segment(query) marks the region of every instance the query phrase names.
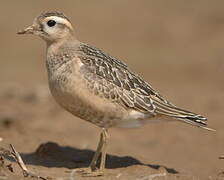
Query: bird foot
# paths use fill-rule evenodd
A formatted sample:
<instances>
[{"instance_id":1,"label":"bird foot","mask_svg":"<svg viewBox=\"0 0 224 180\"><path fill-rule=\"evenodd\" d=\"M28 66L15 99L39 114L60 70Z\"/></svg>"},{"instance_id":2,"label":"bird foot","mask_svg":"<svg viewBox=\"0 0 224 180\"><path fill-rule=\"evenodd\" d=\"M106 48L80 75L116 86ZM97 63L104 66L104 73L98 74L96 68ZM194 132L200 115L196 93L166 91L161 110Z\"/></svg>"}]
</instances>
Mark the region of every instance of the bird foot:
<instances>
[{"instance_id":1,"label":"bird foot","mask_svg":"<svg viewBox=\"0 0 224 180\"><path fill-rule=\"evenodd\" d=\"M91 168L79 168L81 169L77 169L76 172L79 173L84 177L92 177L103 176L104 175L103 171L98 169L94 170L91 170Z\"/></svg>"}]
</instances>

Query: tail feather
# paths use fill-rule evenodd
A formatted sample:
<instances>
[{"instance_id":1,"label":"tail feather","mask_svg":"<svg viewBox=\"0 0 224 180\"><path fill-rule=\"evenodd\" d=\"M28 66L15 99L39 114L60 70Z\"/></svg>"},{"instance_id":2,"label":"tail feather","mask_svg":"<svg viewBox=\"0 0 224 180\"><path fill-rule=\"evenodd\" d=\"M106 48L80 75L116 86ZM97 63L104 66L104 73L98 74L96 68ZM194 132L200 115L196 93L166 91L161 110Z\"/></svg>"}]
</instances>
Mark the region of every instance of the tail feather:
<instances>
[{"instance_id":1,"label":"tail feather","mask_svg":"<svg viewBox=\"0 0 224 180\"><path fill-rule=\"evenodd\" d=\"M156 110L155 111L159 114L172 117L186 123L202 128L207 130L216 131L210 128L206 127L207 125L205 121L208 119L202 116L186 110L181 109L171 104L168 104L164 102L162 102L156 99L154 99L154 105L156 106Z\"/></svg>"}]
</instances>

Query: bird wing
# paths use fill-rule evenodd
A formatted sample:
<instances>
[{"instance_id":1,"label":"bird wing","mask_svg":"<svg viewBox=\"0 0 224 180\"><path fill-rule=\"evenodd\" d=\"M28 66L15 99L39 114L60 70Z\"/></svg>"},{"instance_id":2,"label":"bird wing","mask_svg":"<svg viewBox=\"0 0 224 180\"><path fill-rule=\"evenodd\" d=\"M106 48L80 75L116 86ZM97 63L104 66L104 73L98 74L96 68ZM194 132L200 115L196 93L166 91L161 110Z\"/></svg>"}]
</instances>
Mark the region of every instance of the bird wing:
<instances>
[{"instance_id":1,"label":"bird wing","mask_svg":"<svg viewBox=\"0 0 224 180\"><path fill-rule=\"evenodd\" d=\"M202 116L189 111L184 110L175 106L165 99L146 82L140 77L129 69L128 66L121 61L111 56L96 48L86 44L81 44L79 48L80 53L79 57L84 65L82 69L85 78L89 87L95 94L108 99L112 102L118 103L127 108L130 109L130 108L144 113L150 113L152 116L157 114L172 117L180 120L189 124L205 128L206 124L206 118Z\"/></svg>"},{"instance_id":2,"label":"bird wing","mask_svg":"<svg viewBox=\"0 0 224 180\"><path fill-rule=\"evenodd\" d=\"M88 82L88 84L93 91L97 94L103 96L128 108L132 108L145 113L149 112L154 113L156 108L152 100L152 96L154 96L159 100L169 104L165 99L161 96L146 82L137 75L129 70L128 66L121 61L113 57L94 47L84 44L80 44L80 51L82 52L79 56L80 59L85 66L83 68L85 78Z\"/></svg>"}]
</instances>

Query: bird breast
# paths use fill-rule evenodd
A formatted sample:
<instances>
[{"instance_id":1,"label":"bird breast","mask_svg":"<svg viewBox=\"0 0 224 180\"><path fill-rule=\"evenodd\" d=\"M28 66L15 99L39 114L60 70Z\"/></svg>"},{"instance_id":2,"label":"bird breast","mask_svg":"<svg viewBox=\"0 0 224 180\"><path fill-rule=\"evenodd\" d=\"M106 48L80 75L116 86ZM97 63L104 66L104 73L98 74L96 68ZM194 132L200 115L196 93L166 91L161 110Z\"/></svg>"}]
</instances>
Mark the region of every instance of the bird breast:
<instances>
[{"instance_id":1,"label":"bird breast","mask_svg":"<svg viewBox=\"0 0 224 180\"><path fill-rule=\"evenodd\" d=\"M81 67L83 65L79 59L74 57L72 61L68 61L65 63L56 63L54 59L52 61L52 58L47 60L47 64L49 84L50 90L57 103L65 109L74 115L91 122L101 127L110 127L117 123L116 121L123 118L124 114L124 110L120 107L113 103L109 102L107 100L93 94L88 88L83 76L80 72Z\"/></svg>"}]
</instances>

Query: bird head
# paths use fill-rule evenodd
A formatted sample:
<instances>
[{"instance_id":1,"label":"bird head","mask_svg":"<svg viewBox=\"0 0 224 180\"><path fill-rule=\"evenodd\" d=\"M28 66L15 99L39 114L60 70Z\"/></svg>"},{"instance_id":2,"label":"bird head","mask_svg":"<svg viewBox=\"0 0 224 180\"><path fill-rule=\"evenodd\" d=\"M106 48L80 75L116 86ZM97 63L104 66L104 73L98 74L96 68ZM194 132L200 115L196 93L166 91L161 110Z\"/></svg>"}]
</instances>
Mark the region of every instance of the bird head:
<instances>
[{"instance_id":1,"label":"bird head","mask_svg":"<svg viewBox=\"0 0 224 180\"><path fill-rule=\"evenodd\" d=\"M18 34L33 34L38 36L45 40L48 43L56 42L61 40L64 39L68 39L74 36L73 32L73 28L70 21L64 14L60 12L53 11L51 12L46 12L41 14L35 18L32 25L28 27L23 30L19 31Z\"/></svg>"}]
</instances>

